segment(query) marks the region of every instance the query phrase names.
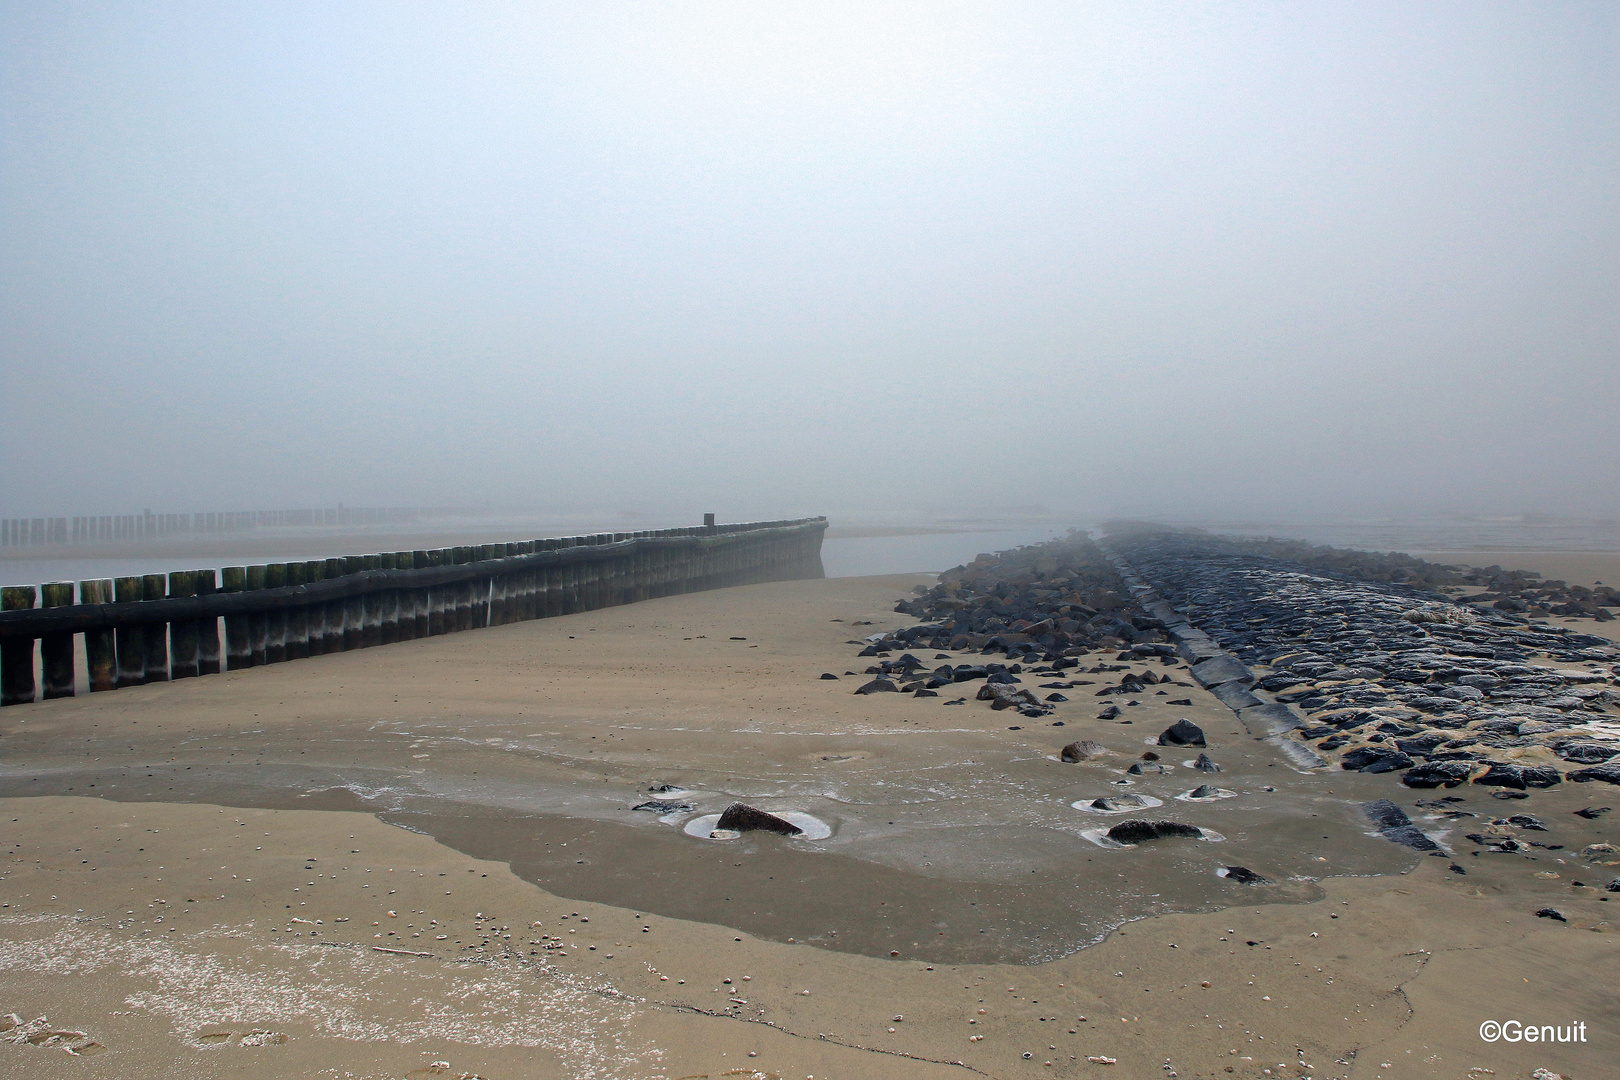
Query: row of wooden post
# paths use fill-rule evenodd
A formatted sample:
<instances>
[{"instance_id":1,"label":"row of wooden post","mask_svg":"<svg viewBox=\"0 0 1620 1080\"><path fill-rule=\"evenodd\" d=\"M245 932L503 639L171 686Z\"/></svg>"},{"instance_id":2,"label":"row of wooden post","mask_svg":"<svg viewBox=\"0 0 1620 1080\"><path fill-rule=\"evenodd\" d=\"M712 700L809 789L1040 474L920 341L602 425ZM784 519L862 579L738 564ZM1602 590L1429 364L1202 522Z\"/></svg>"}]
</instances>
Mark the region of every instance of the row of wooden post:
<instances>
[{"instance_id":1,"label":"row of wooden post","mask_svg":"<svg viewBox=\"0 0 1620 1080\"><path fill-rule=\"evenodd\" d=\"M702 527L362 555L241 567L190 571L78 582L79 605L124 605L146 601L263 592L266 599L237 605L225 616L225 668L233 670L477 628L574 613L691 591L783 578L821 576L820 548L825 518L715 526ZM218 616L161 621L112 615L80 635L55 629L30 634L27 627L74 603L72 581L0 588L0 616L0 705L28 703L36 699L34 642L38 640L44 698L71 696L75 691L75 636L83 636L91 691L219 673L222 668ZM444 574L374 574L349 587L349 594L312 603L295 602L308 591L290 589L376 571L426 571L458 565L473 571L452 581L413 586L412 579Z\"/></svg>"},{"instance_id":2,"label":"row of wooden post","mask_svg":"<svg viewBox=\"0 0 1620 1080\"><path fill-rule=\"evenodd\" d=\"M295 510L176 513L155 513L149 509L140 514L0 519L0 546L25 546L129 540L179 534L209 534L244 531L261 527L318 526L349 526L405 523L417 520L425 512L416 508L339 507Z\"/></svg>"}]
</instances>

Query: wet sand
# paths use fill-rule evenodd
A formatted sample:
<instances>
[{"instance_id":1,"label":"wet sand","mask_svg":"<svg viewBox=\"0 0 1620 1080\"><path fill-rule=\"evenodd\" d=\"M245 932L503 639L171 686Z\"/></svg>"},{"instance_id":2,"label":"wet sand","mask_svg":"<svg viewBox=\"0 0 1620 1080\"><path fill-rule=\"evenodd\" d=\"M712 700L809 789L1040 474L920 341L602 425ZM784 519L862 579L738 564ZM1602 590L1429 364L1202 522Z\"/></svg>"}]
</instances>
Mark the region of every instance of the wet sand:
<instances>
[{"instance_id":1,"label":"wet sand","mask_svg":"<svg viewBox=\"0 0 1620 1080\"><path fill-rule=\"evenodd\" d=\"M0 1053L46 1075L659 1076L948 1076L1177 1075L1463 1076L1472 1065L1520 1076L1537 1067L1593 1078L1620 1052L1620 1011L1599 974L1616 959L1604 883L1617 872L1570 855L1615 830L1569 811L1618 801L1593 783L1537 794L1532 811L1556 825L1565 850L1506 860L1468 859L1467 876L1371 835L1353 807L1368 797L1416 801L1386 777L1299 775L1203 691L1177 685L1124 711L1131 725L1096 720L1095 686L1066 689L1058 728L970 701L851 695L860 671L848 640L908 621L889 610L922 576L756 585L0 712L0 787L8 830L0 929L0 1010L81 1032L106 1048L88 1056L0 1040ZM709 842L631 806L650 797L683 800L701 814L736 798L817 816L833 830L822 842L760 835ZM1104 851L1080 834L1113 823L1068 804L1125 790L1162 799L1159 815L1203 825L1226 838ZM1196 806L1173 798L1205 779L1165 753L1175 772L1116 786L1147 740L1181 715L1205 727L1233 798ZM1476 1033L1484 1018L1589 1023L1585 1046L1491 1048ZM1097 738L1119 756L1074 766L1052 760L1074 738ZM1247 865L1280 884L1243 887L1214 875L1225 864ZM1503 812L1484 792L1464 789L1467 810ZM1568 924L1533 917L1554 904Z\"/></svg>"}]
</instances>

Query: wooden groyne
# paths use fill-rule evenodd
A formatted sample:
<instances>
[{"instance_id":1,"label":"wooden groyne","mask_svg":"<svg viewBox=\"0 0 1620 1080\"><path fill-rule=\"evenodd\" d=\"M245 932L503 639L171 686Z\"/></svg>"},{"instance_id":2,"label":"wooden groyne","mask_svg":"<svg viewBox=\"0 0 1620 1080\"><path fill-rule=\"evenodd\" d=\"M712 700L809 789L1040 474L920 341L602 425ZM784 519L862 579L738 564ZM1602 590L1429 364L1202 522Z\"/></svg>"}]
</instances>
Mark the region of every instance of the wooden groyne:
<instances>
[{"instance_id":1,"label":"wooden groyne","mask_svg":"<svg viewBox=\"0 0 1620 1080\"><path fill-rule=\"evenodd\" d=\"M334 508L180 513L154 513L150 508L139 514L99 515L0 519L0 547L16 547L136 541L162 537L240 533L260 529L310 527L345 528L410 523L445 512L411 508L338 507Z\"/></svg>"},{"instance_id":2,"label":"wooden groyne","mask_svg":"<svg viewBox=\"0 0 1620 1080\"><path fill-rule=\"evenodd\" d=\"M191 571L77 582L61 582L0 588L0 705L32 703L42 682L44 698L74 695L77 640L82 637L91 691L219 673L222 665L220 621L224 623L224 668L232 670L471 629L597 609L663 596L765 581L823 577L820 549L827 520L819 517L348 556L310 561Z\"/></svg>"}]
</instances>

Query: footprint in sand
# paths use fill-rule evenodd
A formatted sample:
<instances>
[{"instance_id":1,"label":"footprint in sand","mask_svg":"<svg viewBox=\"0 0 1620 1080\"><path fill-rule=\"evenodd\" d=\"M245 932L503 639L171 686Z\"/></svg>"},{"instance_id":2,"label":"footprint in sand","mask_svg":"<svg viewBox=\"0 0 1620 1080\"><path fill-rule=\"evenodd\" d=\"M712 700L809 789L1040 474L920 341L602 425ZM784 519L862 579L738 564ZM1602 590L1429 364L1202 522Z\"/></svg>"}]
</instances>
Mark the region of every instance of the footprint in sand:
<instances>
[{"instance_id":1,"label":"footprint in sand","mask_svg":"<svg viewBox=\"0 0 1620 1080\"><path fill-rule=\"evenodd\" d=\"M30 1021L23 1021L16 1013L0 1015L0 1041L61 1050L76 1056L92 1056L104 1052L106 1048L83 1032L53 1028L47 1017L42 1016Z\"/></svg>"},{"instance_id":2,"label":"footprint in sand","mask_svg":"<svg viewBox=\"0 0 1620 1080\"><path fill-rule=\"evenodd\" d=\"M223 1045L254 1046L280 1045L288 1042L290 1038L286 1033L257 1029L246 1032L218 1031L207 1031L197 1036L196 1043L205 1046Z\"/></svg>"},{"instance_id":3,"label":"footprint in sand","mask_svg":"<svg viewBox=\"0 0 1620 1080\"><path fill-rule=\"evenodd\" d=\"M486 1080L478 1074L455 1070L445 1061L436 1061L423 1068L413 1070L405 1074L405 1080Z\"/></svg>"},{"instance_id":4,"label":"footprint in sand","mask_svg":"<svg viewBox=\"0 0 1620 1080\"><path fill-rule=\"evenodd\" d=\"M804 760L832 763L853 762L868 760L872 757L871 751L858 750L846 751L820 752L803 755Z\"/></svg>"}]
</instances>

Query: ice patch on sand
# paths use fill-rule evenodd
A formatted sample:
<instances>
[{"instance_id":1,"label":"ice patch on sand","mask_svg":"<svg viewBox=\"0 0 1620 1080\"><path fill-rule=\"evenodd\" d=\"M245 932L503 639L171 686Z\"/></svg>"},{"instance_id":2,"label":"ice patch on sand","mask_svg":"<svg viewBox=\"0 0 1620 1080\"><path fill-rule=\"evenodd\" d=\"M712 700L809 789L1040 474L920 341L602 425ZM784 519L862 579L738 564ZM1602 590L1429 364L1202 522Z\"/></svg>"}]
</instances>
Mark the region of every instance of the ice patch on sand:
<instances>
[{"instance_id":1,"label":"ice patch on sand","mask_svg":"<svg viewBox=\"0 0 1620 1080\"><path fill-rule=\"evenodd\" d=\"M786 839L820 840L829 837L833 831L828 824L810 814L794 811L771 811L774 815L787 821L802 830L801 834ZM721 816L718 812L699 816L686 822L682 830L688 835L703 839L730 840L739 838L742 834L729 830L715 830Z\"/></svg>"}]
</instances>

